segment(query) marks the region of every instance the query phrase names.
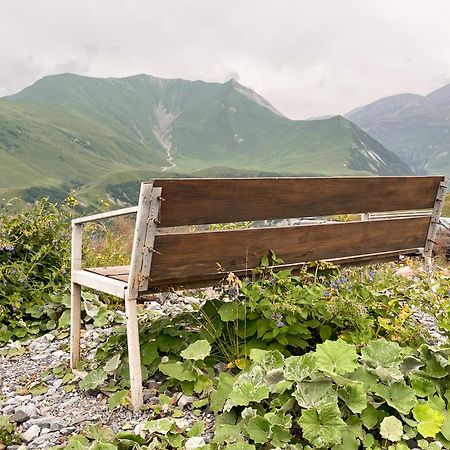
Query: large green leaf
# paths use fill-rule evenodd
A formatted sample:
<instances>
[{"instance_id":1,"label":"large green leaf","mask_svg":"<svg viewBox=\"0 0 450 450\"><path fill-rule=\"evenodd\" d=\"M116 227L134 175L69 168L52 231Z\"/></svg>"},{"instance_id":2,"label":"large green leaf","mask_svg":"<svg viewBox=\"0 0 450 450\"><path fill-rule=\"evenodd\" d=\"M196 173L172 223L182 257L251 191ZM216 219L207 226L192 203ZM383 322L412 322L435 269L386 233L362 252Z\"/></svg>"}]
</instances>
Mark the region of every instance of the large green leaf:
<instances>
[{"instance_id":1,"label":"large green leaf","mask_svg":"<svg viewBox=\"0 0 450 450\"><path fill-rule=\"evenodd\" d=\"M427 378L411 375L410 376L410 382L412 387L416 393L417 397L427 397L433 395L436 391L436 384L431 380L425 379Z\"/></svg>"},{"instance_id":2,"label":"large green leaf","mask_svg":"<svg viewBox=\"0 0 450 450\"><path fill-rule=\"evenodd\" d=\"M207 340L199 340L189 345L186 349L181 352L181 356L185 359L196 360L202 360L206 357L210 355L211 350L211 346Z\"/></svg>"},{"instance_id":3,"label":"large green leaf","mask_svg":"<svg viewBox=\"0 0 450 450\"><path fill-rule=\"evenodd\" d=\"M285 359L285 365L284 370L285 374L285 378L292 381L301 382L307 378L312 376L317 370L317 364L316 359L314 353L310 353L300 356L292 356Z\"/></svg>"},{"instance_id":4,"label":"large green leaf","mask_svg":"<svg viewBox=\"0 0 450 450\"><path fill-rule=\"evenodd\" d=\"M332 383L328 381L312 381L310 382L302 382L297 384L296 389L292 394L297 401L300 407L305 409L309 409L329 404L337 405L337 394L333 387Z\"/></svg>"},{"instance_id":5,"label":"large green leaf","mask_svg":"<svg viewBox=\"0 0 450 450\"><path fill-rule=\"evenodd\" d=\"M255 450L256 448L255 446L246 442L242 441L241 442L237 442L232 444L227 445L226 449L229 450Z\"/></svg>"},{"instance_id":6,"label":"large green leaf","mask_svg":"<svg viewBox=\"0 0 450 450\"><path fill-rule=\"evenodd\" d=\"M335 406L331 405L327 405L322 407L310 409L303 412L298 422L303 432L303 437L317 447L323 447L328 448L335 444L339 444L342 439L342 432L346 427L345 423L341 418L339 409Z\"/></svg>"},{"instance_id":7,"label":"large green leaf","mask_svg":"<svg viewBox=\"0 0 450 450\"><path fill-rule=\"evenodd\" d=\"M361 415L361 419L365 427L370 430L376 426L380 421L379 412L373 405L369 404L362 412Z\"/></svg>"},{"instance_id":8,"label":"large green leaf","mask_svg":"<svg viewBox=\"0 0 450 450\"><path fill-rule=\"evenodd\" d=\"M83 433L90 439L102 442L113 442L115 439L115 435L113 431L109 428L101 426L95 425L87 425Z\"/></svg>"},{"instance_id":9,"label":"large green leaf","mask_svg":"<svg viewBox=\"0 0 450 450\"><path fill-rule=\"evenodd\" d=\"M156 433L165 435L166 434L172 429L173 423L171 420L164 418L160 418L162 419L150 420L144 423L144 429L149 431L151 433Z\"/></svg>"},{"instance_id":10,"label":"large green leaf","mask_svg":"<svg viewBox=\"0 0 450 450\"><path fill-rule=\"evenodd\" d=\"M218 412L223 408L225 403L228 398L235 380L234 376L223 371L219 376L219 380L218 382L217 389L211 394L210 405L211 410L216 413Z\"/></svg>"},{"instance_id":11,"label":"large green leaf","mask_svg":"<svg viewBox=\"0 0 450 450\"><path fill-rule=\"evenodd\" d=\"M322 344L318 344L315 353L317 366L321 371L340 374L340 375L353 372L358 367L356 350L354 345L351 345L341 340L335 341L328 341Z\"/></svg>"},{"instance_id":12,"label":"large green leaf","mask_svg":"<svg viewBox=\"0 0 450 450\"><path fill-rule=\"evenodd\" d=\"M402 422L394 416L388 416L390 417L385 417L381 423L380 428L380 433L383 438L395 442L401 440L403 433L403 429Z\"/></svg>"},{"instance_id":13,"label":"large green leaf","mask_svg":"<svg viewBox=\"0 0 450 450\"><path fill-rule=\"evenodd\" d=\"M401 413L408 414L412 408L416 405L417 402L415 393L413 389L403 383L397 382L390 386L386 386L381 384L377 385L374 389L374 392L379 396L386 400L387 403Z\"/></svg>"},{"instance_id":14,"label":"large green leaf","mask_svg":"<svg viewBox=\"0 0 450 450\"><path fill-rule=\"evenodd\" d=\"M225 424L218 424L216 428L214 435L213 442L220 444L227 442L231 442L240 440L242 438L241 429L239 425Z\"/></svg>"},{"instance_id":15,"label":"large green leaf","mask_svg":"<svg viewBox=\"0 0 450 450\"><path fill-rule=\"evenodd\" d=\"M362 412L367 406L367 398L366 391L363 384L351 384L339 389L339 397L344 401L346 405L353 413L358 414Z\"/></svg>"},{"instance_id":16,"label":"large green leaf","mask_svg":"<svg viewBox=\"0 0 450 450\"><path fill-rule=\"evenodd\" d=\"M257 417L250 418L245 428L248 435L250 439L251 439L256 443L263 444L267 442L269 438L270 434L270 424L266 418L259 416L255 416Z\"/></svg>"},{"instance_id":17,"label":"large green leaf","mask_svg":"<svg viewBox=\"0 0 450 450\"><path fill-rule=\"evenodd\" d=\"M233 321L237 320L238 318L245 319L245 307L239 304L235 301L225 303L219 308L218 312L222 321L226 322Z\"/></svg>"},{"instance_id":18,"label":"large green leaf","mask_svg":"<svg viewBox=\"0 0 450 450\"><path fill-rule=\"evenodd\" d=\"M446 411L444 421L441 428L441 432L442 434L445 438L446 439L450 441L450 412L448 411Z\"/></svg>"},{"instance_id":19,"label":"large green leaf","mask_svg":"<svg viewBox=\"0 0 450 450\"><path fill-rule=\"evenodd\" d=\"M83 380L81 381L79 385L82 390L88 390L95 389L99 386L104 383L107 377L107 373L102 369L96 369L87 374Z\"/></svg>"},{"instance_id":20,"label":"large green leaf","mask_svg":"<svg viewBox=\"0 0 450 450\"><path fill-rule=\"evenodd\" d=\"M195 381L197 377L195 372L189 367L184 363L179 361L175 362L159 363L159 369L162 373L171 378L181 381Z\"/></svg>"},{"instance_id":21,"label":"large green leaf","mask_svg":"<svg viewBox=\"0 0 450 450\"><path fill-rule=\"evenodd\" d=\"M114 372L119 366L121 361L121 357L120 354L116 354L105 364L104 368L105 372L110 373Z\"/></svg>"},{"instance_id":22,"label":"large green leaf","mask_svg":"<svg viewBox=\"0 0 450 450\"><path fill-rule=\"evenodd\" d=\"M266 386L262 386L256 387L250 382L245 382L243 383L235 384L230 395L230 400L237 406L246 406L253 402L260 402L264 399L268 397L270 393L270 389Z\"/></svg>"},{"instance_id":23,"label":"large green leaf","mask_svg":"<svg viewBox=\"0 0 450 450\"><path fill-rule=\"evenodd\" d=\"M374 367L381 366L387 368L393 367L398 368L402 360L400 346L395 342L388 341L384 339L372 341L365 347L361 351L361 353L363 362L370 366Z\"/></svg>"},{"instance_id":24,"label":"large green leaf","mask_svg":"<svg viewBox=\"0 0 450 450\"><path fill-rule=\"evenodd\" d=\"M108 408L112 410L119 406L126 406L130 403L129 402L128 396L129 392L128 390L121 390L114 393L109 397L108 402Z\"/></svg>"},{"instance_id":25,"label":"large green leaf","mask_svg":"<svg viewBox=\"0 0 450 450\"><path fill-rule=\"evenodd\" d=\"M445 420L445 416L443 412L438 411L433 408L428 404L421 403L415 406L413 410L413 414L414 418L418 421L417 429L423 437L435 437L440 430Z\"/></svg>"}]
</instances>

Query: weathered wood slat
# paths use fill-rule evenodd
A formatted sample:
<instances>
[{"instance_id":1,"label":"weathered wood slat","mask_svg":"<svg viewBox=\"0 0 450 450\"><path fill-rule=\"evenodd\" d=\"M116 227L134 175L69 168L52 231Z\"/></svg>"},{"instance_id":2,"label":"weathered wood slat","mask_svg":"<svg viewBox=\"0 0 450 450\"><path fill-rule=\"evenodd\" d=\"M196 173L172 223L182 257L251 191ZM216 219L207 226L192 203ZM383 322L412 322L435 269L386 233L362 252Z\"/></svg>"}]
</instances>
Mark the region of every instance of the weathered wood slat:
<instances>
[{"instance_id":1,"label":"weathered wood slat","mask_svg":"<svg viewBox=\"0 0 450 450\"><path fill-rule=\"evenodd\" d=\"M81 224L89 222L101 220L131 214L137 213L138 207L134 206L135 207L131 207L115 210L88 216L78 218L71 220L75 224Z\"/></svg>"},{"instance_id":2,"label":"weathered wood slat","mask_svg":"<svg viewBox=\"0 0 450 450\"><path fill-rule=\"evenodd\" d=\"M150 283L149 292L156 292L165 291L171 289L194 289L219 285L226 280L228 273L219 273L207 276L192 277L184 279L182 278L166 280L161 280ZM321 260L332 262L341 266L350 266L370 264L376 264L394 261L398 261L400 255L409 256L420 256L424 248L412 248L402 250L361 255L343 258L336 258ZM306 263L272 266L270 270L277 271L287 269L292 270L292 274L296 274ZM249 276L248 270L244 271L236 271L232 273L239 277Z\"/></svg>"},{"instance_id":3,"label":"weathered wood slat","mask_svg":"<svg viewBox=\"0 0 450 450\"><path fill-rule=\"evenodd\" d=\"M356 255L385 252L411 248L424 247L427 230L430 222L430 217L396 219L284 227L190 233L177 233L165 235L157 235L155 239L155 248L158 252L154 256L150 279L151 284L161 280L213 275L219 272L226 272L250 269L259 265L261 257L270 249L287 264L327 259L348 257Z\"/></svg>"},{"instance_id":4,"label":"weathered wood slat","mask_svg":"<svg viewBox=\"0 0 450 450\"><path fill-rule=\"evenodd\" d=\"M125 294L127 286L127 283L111 278L105 276L99 275L95 273L82 270L76 270L72 272L72 282L75 283L103 292L111 294L121 298L125 298Z\"/></svg>"},{"instance_id":5,"label":"weathered wood slat","mask_svg":"<svg viewBox=\"0 0 450 450\"><path fill-rule=\"evenodd\" d=\"M423 248L410 248L395 251L358 255L342 258L331 258L322 261L329 261L342 266L375 263L397 260L400 255L407 255L418 256L423 252ZM178 287L189 288L210 286L211 284L216 284L227 277L228 273L223 273L219 272L213 275L187 278L183 278L180 272L178 279L163 280L152 282L149 287L149 293L156 288L167 287ZM127 282L129 271L129 266L118 266L121 270L114 271L115 267L108 267L90 268L85 270L92 272L120 281ZM287 264L271 266L271 270L280 270L289 269L296 271L307 263L299 263L297 264ZM238 276L244 276L246 271L235 271L234 274Z\"/></svg>"},{"instance_id":6,"label":"weathered wood slat","mask_svg":"<svg viewBox=\"0 0 450 450\"><path fill-rule=\"evenodd\" d=\"M440 181L445 177L344 177L322 178L269 178L247 179L163 179L154 181L153 186L162 188L162 196L165 200L161 207L161 227L260 220L375 212L395 211L417 209L432 209Z\"/></svg>"},{"instance_id":7,"label":"weathered wood slat","mask_svg":"<svg viewBox=\"0 0 450 450\"><path fill-rule=\"evenodd\" d=\"M110 277L121 275L128 275L130 270L130 266L128 265L126 266L107 266L101 267L89 268L83 269L90 272L92 272L97 273L97 274L105 276Z\"/></svg>"}]
</instances>

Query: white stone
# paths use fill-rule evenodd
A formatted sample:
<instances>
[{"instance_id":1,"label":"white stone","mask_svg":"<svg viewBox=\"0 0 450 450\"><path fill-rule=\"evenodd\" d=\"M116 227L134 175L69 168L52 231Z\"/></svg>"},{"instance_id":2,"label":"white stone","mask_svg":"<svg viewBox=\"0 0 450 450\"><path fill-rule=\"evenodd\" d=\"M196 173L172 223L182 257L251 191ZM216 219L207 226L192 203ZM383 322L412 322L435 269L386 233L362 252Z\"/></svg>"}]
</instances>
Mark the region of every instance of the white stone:
<instances>
[{"instance_id":1,"label":"white stone","mask_svg":"<svg viewBox=\"0 0 450 450\"><path fill-rule=\"evenodd\" d=\"M193 396L188 396L184 394L179 398L178 403L178 405L182 407L187 406L185 405L192 404L195 400L196 402L197 398Z\"/></svg>"},{"instance_id":2,"label":"white stone","mask_svg":"<svg viewBox=\"0 0 450 450\"><path fill-rule=\"evenodd\" d=\"M22 434L21 436L24 441L28 443L32 441L37 437L39 436L40 430L39 426L37 425L32 425L28 430L23 433Z\"/></svg>"},{"instance_id":3,"label":"white stone","mask_svg":"<svg viewBox=\"0 0 450 450\"><path fill-rule=\"evenodd\" d=\"M197 437L192 437L188 439L185 443L185 450L192 450L200 448L206 445L205 441L204 441L203 437Z\"/></svg>"}]
</instances>

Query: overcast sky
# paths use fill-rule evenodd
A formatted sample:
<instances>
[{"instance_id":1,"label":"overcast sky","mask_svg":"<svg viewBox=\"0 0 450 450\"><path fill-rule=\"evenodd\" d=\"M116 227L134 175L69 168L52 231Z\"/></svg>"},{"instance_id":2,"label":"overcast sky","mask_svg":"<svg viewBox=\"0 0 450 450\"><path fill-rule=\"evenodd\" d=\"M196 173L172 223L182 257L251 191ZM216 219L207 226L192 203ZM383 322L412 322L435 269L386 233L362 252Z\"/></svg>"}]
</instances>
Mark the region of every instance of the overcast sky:
<instances>
[{"instance_id":1,"label":"overcast sky","mask_svg":"<svg viewBox=\"0 0 450 450\"><path fill-rule=\"evenodd\" d=\"M47 74L70 72L91 76L118 77L141 73L164 77L224 81L232 77L261 94L288 117L299 119L318 115L343 113L381 97L403 92L427 93L450 82L450 0L149 0L0 0L0 96L14 93Z\"/></svg>"}]
</instances>

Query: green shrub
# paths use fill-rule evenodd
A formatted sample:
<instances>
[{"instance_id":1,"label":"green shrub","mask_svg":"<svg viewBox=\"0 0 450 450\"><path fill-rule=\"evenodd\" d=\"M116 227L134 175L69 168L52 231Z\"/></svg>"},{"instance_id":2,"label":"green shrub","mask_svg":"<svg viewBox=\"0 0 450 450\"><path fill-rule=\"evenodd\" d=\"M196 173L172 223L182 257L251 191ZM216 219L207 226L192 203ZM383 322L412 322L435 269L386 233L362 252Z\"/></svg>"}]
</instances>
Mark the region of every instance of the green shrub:
<instances>
[{"instance_id":1,"label":"green shrub","mask_svg":"<svg viewBox=\"0 0 450 450\"><path fill-rule=\"evenodd\" d=\"M384 340L371 341L359 351L356 346L337 340L319 344L314 352L286 358L278 351L251 350L252 367L237 376L219 385L212 397L215 401L213 408L222 414L217 417L214 441L220 448L230 444L249 442L257 448L326 449L340 450L362 448L404 450L413 447L440 449L450 445L450 416L448 412L448 389L450 377L449 349L433 350L424 345L416 350L401 348L398 344Z\"/></svg>"},{"instance_id":2,"label":"green shrub","mask_svg":"<svg viewBox=\"0 0 450 450\"><path fill-rule=\"evenodd\" d=\"M412 317L412 310L405 302L401 282L391 291L387 292L387 286L394 285L395 276L392 267L359 268L338 272L332 266L312 273L306 271L295 277L288 271L273 273L269 272L256 281L246 280L240 282L231 274L226 285L219 291L216 298L207 301L195 311L182 313L173 318L166 316L150 319L141 316L140 337L144 380L162 368L161 361L165 358L185 364L180 356L187 346L198 340L205 340L211 345L211 354L207 359L204 374L218 362L236 371L245 369L249 363L249 354L252 349L277 350L286 356L299 355L314 349L316 345L330 339L335 340L339 338L351 343L364 344L374 338L385 337L403 344L419 345L425 342L426 331ZM129 388L129 380L125 328L118 328L97 351L97 365L90 369L99 368L117 354L121 355L120 364L115 372L121 388ZM179 386L187 393L195 392L196 380L183 380L169 375L168 384Z\"/></svg>"},{"instance_id":3,"label":"green shrub","mask_svg":"<svg viewBox=\"0 0 450 450\"><path fill-rule=\"evenodd\" d=\"M0 415L0 449L10 445L19 443L20 441L19 435L16 432L14 424L10 422L9 417L2 415Z\"/></svg>"},{"instance_id":4,"label":"green shrub","mask_svg":"<svg viewBox=\"0 0 450 450\"><path fill-rule=\"evenodd\" d=\"M45 200L41 200L23 211L15 214L0 216L0 342L13 338L20 338L30 333L34 334L55 328L60 314L65 307L61 303L61 296L66 291L70 276L70 235L69 216L65 210Z\"/></svg>"}]
</instances>

